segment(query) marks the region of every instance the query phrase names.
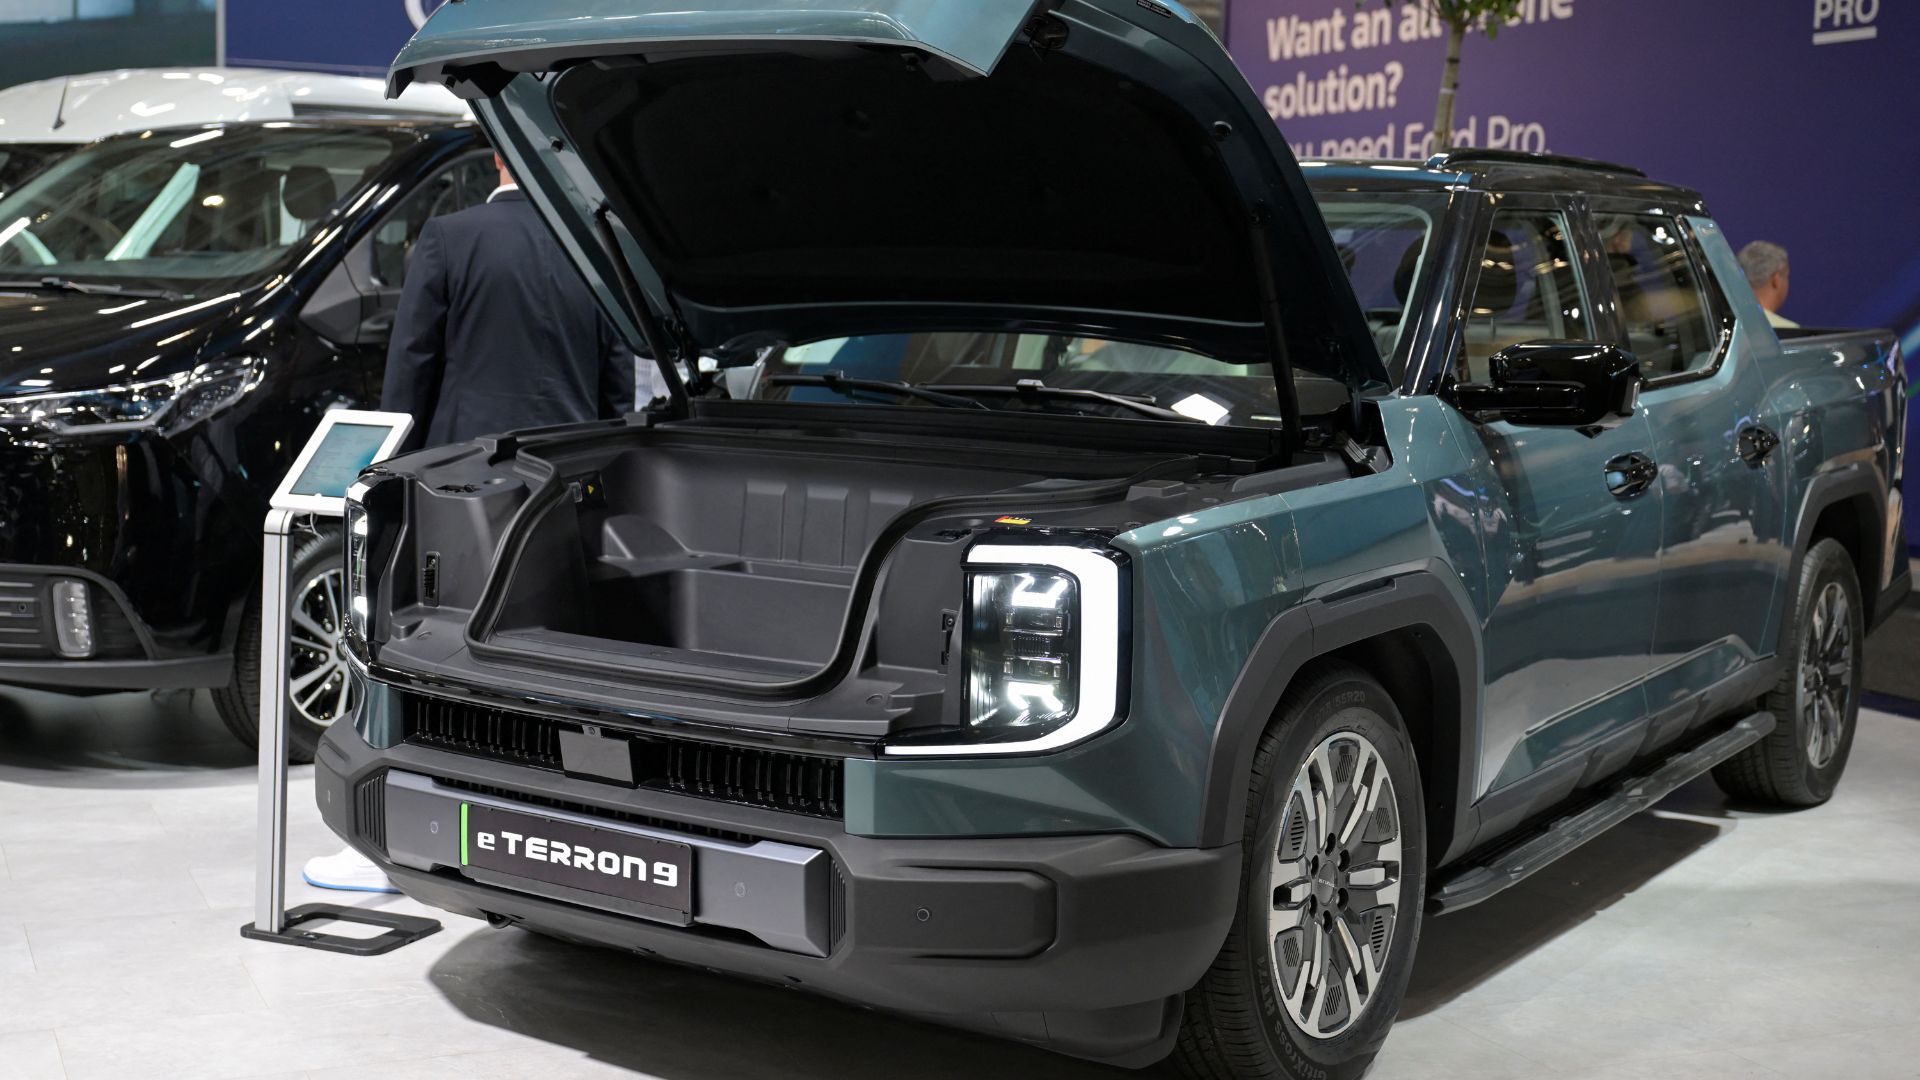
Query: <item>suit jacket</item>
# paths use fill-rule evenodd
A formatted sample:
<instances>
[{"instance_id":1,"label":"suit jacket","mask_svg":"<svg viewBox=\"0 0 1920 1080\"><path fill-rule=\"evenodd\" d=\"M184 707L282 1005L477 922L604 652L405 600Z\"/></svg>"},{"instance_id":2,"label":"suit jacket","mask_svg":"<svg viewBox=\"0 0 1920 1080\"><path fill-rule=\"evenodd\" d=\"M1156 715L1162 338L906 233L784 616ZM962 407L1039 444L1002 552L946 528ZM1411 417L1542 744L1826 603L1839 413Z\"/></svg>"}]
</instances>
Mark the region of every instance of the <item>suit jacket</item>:
<instances>
[{"instance_id":1,"label":"suit jacket","mask_svg":"<svg viewBox=\"0 0 1920 1080\"><path fill-rule=\"evenodd\" d=\"M622 416L635 409L635 360L603 315L586 284L534 208L520 191L507 189L484 205L435 218L425 224L411 253L389 349L381 401L382 410L410 413L416 420L411 446L437 446L516 429Z\"/></svg>"}]
</instances>

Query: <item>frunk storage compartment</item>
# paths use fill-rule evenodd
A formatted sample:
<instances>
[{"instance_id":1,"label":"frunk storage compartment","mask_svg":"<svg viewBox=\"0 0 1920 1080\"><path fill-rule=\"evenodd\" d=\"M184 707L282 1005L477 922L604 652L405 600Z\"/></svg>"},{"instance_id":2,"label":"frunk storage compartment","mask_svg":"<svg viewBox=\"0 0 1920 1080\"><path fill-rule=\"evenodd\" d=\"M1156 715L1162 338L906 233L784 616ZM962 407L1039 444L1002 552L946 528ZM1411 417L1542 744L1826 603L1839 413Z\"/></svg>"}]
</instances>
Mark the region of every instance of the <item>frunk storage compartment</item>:
<instances>
[{"instance_id":1,"label":"frunk storage compartment","mask_svg":"<svg viewBox=\"0 0 1920 1080\"><path fill-rule=\"evenodd\" d=\"M625 449L595 470L598 492L559 501L537 524L507 586L496 634L509 637L529 631L580 639L571 643L651 656L671 650L672 659L775 674L813 671L832 658L859 565L879 533L899 512L930 499L1014 488L1048 478L1038 471L838 454L810 448L753 449L656 443Z\"/></svg>"}]
</instances>

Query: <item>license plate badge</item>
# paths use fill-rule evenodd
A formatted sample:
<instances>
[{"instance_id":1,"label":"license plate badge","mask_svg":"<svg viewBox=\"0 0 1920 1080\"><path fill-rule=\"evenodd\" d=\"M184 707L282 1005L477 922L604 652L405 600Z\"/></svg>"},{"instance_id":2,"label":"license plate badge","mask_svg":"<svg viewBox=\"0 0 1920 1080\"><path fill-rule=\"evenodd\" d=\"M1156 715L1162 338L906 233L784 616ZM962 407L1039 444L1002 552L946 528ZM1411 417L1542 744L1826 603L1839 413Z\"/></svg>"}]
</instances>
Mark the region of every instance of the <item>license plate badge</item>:
<instances>
[{"instance_id":1,"label":"license plate badge","mask_svg":"<svg viewBox=\"0 0 1920 1080\"><path fill-rule=\"evenodd\" d=\"M463 867L585 891L663 910L683 922L691 917L693 905L693 854L690 845L482 804L461 803L461 860Z\"/></svg>"}]
</instances>

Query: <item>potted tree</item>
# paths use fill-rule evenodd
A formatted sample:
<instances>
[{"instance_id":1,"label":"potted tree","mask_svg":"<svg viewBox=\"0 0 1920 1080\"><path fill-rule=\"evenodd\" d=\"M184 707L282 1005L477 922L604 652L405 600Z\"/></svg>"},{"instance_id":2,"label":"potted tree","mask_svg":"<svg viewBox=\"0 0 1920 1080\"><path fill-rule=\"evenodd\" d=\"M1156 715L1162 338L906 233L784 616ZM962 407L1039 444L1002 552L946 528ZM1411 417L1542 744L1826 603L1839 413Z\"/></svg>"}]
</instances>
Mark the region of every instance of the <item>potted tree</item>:
<instances>
[{"instance_id":1,"label":"potted tree","mask_svg":"<svg viewBox=\"0 0 1920 1080\"><path fill-rule=\"evenodd\" d=\"M1386 5L1405 4L1420 9L1447 28L1447 52L1434 122L1434 153L1443 153L1451 149L1462 47L1466 35L1477 28L1492 40L1508 20L1519 17L1524 0L1382 0Z\"/></svg>"}]
</instances>

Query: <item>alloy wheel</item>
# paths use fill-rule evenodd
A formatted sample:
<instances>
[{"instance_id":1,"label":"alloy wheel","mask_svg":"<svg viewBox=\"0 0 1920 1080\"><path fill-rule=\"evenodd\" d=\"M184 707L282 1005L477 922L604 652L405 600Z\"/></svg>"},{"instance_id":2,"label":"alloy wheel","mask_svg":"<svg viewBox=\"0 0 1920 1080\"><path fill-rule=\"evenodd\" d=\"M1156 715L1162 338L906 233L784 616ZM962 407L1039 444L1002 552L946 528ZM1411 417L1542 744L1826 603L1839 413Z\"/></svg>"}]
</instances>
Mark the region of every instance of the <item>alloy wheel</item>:
<instances>
[{"instance_id":1,"label":"alloy wheel","mask_svg":"<svg viewBox=\"0 0 1920 1080\"><path fill-rule=\"evenodd\" d=\"M1828 765L1839 750L1854 691L1853 671L1855 660L1851 606L1845 591L1838 582L1828 582L1811 605L1809 626L1802 645L1799 702L1805 722L1808 760L1815 769Z\"/></svg>"},{"instance_id":2,"label":"alloy wheel","mask_svg":"<svg viewBox=\"0 0 1920 1080\"><path fill-rule=\"evenodd\" d=\"M1381 988L1400 900L1402 821L1395 788L1385 760L1367 737L1347 730L1325 738L1306 759L1292 781L1269 865L1271 904L1266 927L1278 997L1300 1031L1313 1039L1331 1039L1351 1028Z\"/></svg>"},{"instance_id":3,"label":"alloy wheel","mask_svg":"<svg viewBox=\"0 0 1920 1080\"><path fill-rule=\"evenodd\" d=\"M345 658L341 636L345 608L344 571L336 566L311 577L298 591L291 606L288 669L289 702L301 718L314 726L327 727L350 711L355 693L354 680Z\"/></svg>"}]
</instances>

